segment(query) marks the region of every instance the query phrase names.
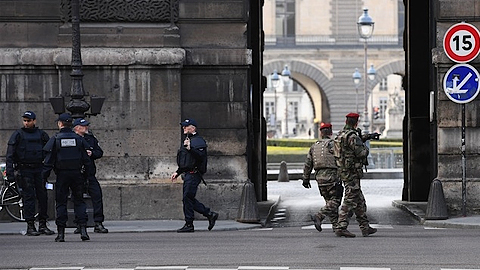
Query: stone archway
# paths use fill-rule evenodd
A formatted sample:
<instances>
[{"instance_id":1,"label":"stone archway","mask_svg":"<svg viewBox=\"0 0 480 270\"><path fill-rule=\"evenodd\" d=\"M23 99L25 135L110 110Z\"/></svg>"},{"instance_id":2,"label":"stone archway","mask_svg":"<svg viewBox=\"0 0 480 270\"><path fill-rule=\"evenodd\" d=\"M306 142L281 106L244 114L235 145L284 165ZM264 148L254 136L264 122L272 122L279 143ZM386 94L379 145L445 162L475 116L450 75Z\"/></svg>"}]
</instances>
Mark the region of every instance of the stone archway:
<instances>
[{"instance_id":1,"label":"stone archway","mask_svg":"<svg viewBox=\"0 0 480 270\"><path fill-rule=\"evenodd\" d=\"M291 77L304 88L311 99L314 113L314 117L320 121L329 122L330 120L330 107L327 96L328 96L328 92L333 91L330 81L325 72L310 64L302 61L292 60L294 61L272 61L265 64L263 68L264 75L272 74L275 69L280 73L286 64L291 72Z\"/></svg>"}]
</instances>

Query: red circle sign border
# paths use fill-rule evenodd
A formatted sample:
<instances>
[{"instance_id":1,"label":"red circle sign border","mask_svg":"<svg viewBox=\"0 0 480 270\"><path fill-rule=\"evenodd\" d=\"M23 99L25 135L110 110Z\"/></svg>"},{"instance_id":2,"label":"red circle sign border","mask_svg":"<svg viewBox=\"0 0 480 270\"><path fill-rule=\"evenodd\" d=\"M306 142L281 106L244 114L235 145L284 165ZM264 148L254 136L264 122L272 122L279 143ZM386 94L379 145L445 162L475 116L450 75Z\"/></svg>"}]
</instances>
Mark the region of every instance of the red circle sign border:
<instances>
[{"instance_id":1,"label":"red circle sign border","mask_svg":"<svg viewBox=\"0 0 480 270\"><path fill-rule=\"evenodd\" d=\"M466 63L476 58L480 52L480 33L478 29L474 26L470 24L466 23L458 23L451 26L446 32L443 40L443 44L444 50L447 56L453 61L459 63ZM472 52L467 55L463 56L459 56L455 54L448 43L453 34L460 30L464 30L470 32L474 36L475 42L475 47Z\"/></svg>"}]
</instances>

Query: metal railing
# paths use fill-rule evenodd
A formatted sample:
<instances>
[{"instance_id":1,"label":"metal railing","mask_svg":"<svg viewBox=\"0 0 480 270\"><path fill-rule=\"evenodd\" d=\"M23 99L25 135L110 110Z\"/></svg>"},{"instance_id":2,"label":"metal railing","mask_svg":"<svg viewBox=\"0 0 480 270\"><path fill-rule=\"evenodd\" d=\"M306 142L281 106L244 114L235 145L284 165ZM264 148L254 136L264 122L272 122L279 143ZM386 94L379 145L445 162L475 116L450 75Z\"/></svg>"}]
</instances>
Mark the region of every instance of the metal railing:
<instances>
[{"instance_id":1,"label":"metal railing","mask_svg":"<svg viewBox=\"0 0 480 270\"><path fill-rule=\"evenodd\" d=\"M344 45L359 46L364 44L364 40L356 36L348 35L350 36L337 36L315 35L307 35L285 36L279 36L272 35L268 36L265 36L265 46L280 47L307 46L323 46ZM399 35L385 35L381 36L373 36L368 40L368 44L372 46L378 45L401 46L403 45L403 36Z\"/></svg>"}]
</instances>

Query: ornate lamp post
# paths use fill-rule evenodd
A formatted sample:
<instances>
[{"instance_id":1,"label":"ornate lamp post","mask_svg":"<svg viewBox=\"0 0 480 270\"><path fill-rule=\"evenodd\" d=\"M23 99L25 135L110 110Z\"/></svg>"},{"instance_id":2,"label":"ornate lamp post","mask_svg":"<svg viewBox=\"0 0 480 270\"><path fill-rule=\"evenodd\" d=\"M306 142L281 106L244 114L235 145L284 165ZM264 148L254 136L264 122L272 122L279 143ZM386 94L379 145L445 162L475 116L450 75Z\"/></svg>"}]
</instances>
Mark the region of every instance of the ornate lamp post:
<instances>
[{"instance_id":1,"label":"ornate lamp post","mask_svg":"<svg viewBox=\"0 0 480 270\"><path fill-rule=\"evenodd\" d=\"M276 92L277 94L277 88L279 87L280 83L280 77L278 74L277 70L275 69L271 77L272 87L273 85L274 91L274 119L273 124L276 130L277 112L277 97Z\"/></svg>"},{"instance_id":2,"label":"ornate lamp post","mask_svg":"<svg viewBox=\"0 0 480 270\"><path fill-rule=\"evenodd\" d=\"M285 135L288 137L289 132L288 127L288 87L290 83L291 75L287 65L285 65L284 69L283 69L281 74L284 88L285 102L285 131L286 131Z\"/></svg>"},{"instance_id":3,"label":"ornate lamp post","mask_svg":"<svg viewBox=\"0 0 480 270\"><path fill-rule=\"evenodd\" d=\"M355 98L356 110L355 112L357 113L359 112L358 107L358 87L360 83L361 79L361 75L357 68L356 67L355 71L352 76L354 84L355 84L356 92Z\"/></svg>"},{"instance_id":4,"label":"ornate lamp post","mask_svg":"<svg viewBox=\"0 0 480 270\"><path fill-rule=\"evenodd\" d=\"M374 24L373 19L369 16L367 8L363 8L363 14L359 18L357 23L359 36L364 39L364 97L364 103L363 124L364 132L368 132L370 126L368 114L368 98L367 79L366 81L367 75L367 40L372 36L374 28Z\"/></svg>"},{"instance_id":5,"label":"ornate lamp post","mask_svg":"<svg viewBox=\"0 0 480 270\"><path fill-rule=\"evenodd\" d=\"M79 0L71 0L72 14L72 58L71 62L72 70L70 74L71 78L71 82L70 101L66 104L66 109L71 112L73 118L84 118L91 106L91 112L87 115L95 115L100 113L105 97L90 96L92 106L86 102L84 97L89 95L84 91L83 84L83 78L81 54L80 29L80 5ZM64 96L50 98L50 102L56 114L64 113L65 109L64 102Z\"/></svg>"}]
</instances>

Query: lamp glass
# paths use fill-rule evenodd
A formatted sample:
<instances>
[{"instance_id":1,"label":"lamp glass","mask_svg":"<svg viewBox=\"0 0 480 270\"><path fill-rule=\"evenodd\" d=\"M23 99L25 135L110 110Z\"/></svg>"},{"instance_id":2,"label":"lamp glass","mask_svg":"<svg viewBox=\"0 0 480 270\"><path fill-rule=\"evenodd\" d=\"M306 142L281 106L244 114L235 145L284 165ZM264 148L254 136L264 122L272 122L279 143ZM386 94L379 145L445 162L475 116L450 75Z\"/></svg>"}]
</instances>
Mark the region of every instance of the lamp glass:
<instances>
[{"instance_id":1,"label":"lamp glass","mask_svg":"<svg viewBox=\"0 0 480 270\"><path fill-rule=\"evenodd\" d=\"M352 76L353 80L355 85L359 85L361 79L361 75L359 71L358 72L358 68L356 68L355 71Z\"/></svg>"},{"instance_id":2,"label":"lamp glass","mask_svg":"<svg viewBox=\"0 0 480 270\"><path fill-rule=\"evenodd\" d=\"M277 72L277 70L274 70L273 74L271 75L271 79L272 85L274 88L278 88L280 84L280 80L279 76Z\"/></svg>"},{"instance_id":3,"label":"lamp glass","mask_svg":"<svg viewBox=\"0 0 480 270\"><path fill-rule=\"evenodd\" d=\"M373 33L374 25L373 19L369 16L367 7L363 9L363 13L359 18L359 19L357 23L358 28L358 32L361 38L366 39L370 38L371 37Z\"/></svg>"},{"instance_id":4,"label":"lamp glass","mask_svg":"<svg viewBox=\"0 0 480 270\"><path fill-rule=\"evenodd\" d=\"M289 70L287 65L285 65L284 70L283 68L281 75L282 73L282 79L285 85L289 85L288 84L290 81L291 74Z\"/></svg>"},{"instance_id":5,"label":"lamp glass","mask_svg":"<svg viewBox=\"0 0 480 270\"><path fill-rule=\"evenodd\" d=\"M371 65L367 72L368 76L369 79L373 81L374 80L376 75L376 71L372 63Z\"/></svg>"}]
</instances>

